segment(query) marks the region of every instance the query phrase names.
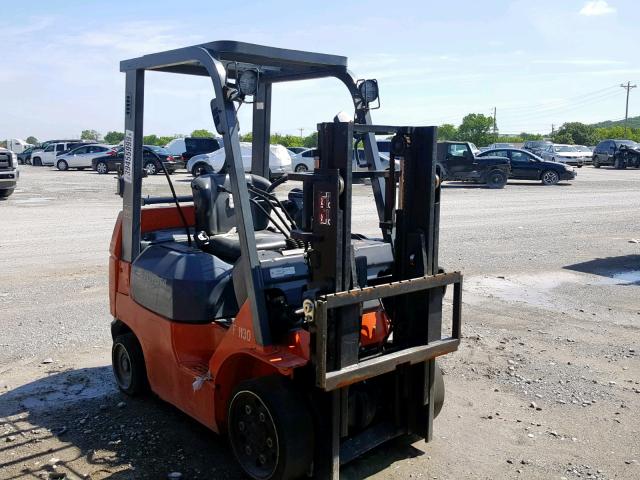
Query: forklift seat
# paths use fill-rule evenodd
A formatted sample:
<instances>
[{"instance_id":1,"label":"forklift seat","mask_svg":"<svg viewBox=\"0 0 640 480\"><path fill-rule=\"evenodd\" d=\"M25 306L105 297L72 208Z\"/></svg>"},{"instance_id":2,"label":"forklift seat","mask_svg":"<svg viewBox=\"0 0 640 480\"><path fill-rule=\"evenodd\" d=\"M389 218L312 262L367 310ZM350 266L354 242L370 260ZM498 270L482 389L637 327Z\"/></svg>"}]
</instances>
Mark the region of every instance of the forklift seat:
<instances>
[{"instance_id":1,"label":"forklift seat","mask_svg":"<svg viewBox=\"0 0 640 480\"><path fill-rule=\"evenodd\" d=\"M239 235L235 230L237 224L232 196L228 192L230 188L230 180L228 175L220 174L208 174L200 176L193 180L191 185L194 199L196 227L196 238L207 238L204 242L200 241L200 248L230 263L234 262L241 256L241 251ZM285 237L281 234L266 229L271 221L267 213L271 211L271 204L250 191L248 195L266 211L263 211L252 202L251 209L257 250L274 250L286 247ZM252 185L261 190L266 190L271 184L266 178L246 173L245 178L248 184Z\"/></svg>"}]
</instances>

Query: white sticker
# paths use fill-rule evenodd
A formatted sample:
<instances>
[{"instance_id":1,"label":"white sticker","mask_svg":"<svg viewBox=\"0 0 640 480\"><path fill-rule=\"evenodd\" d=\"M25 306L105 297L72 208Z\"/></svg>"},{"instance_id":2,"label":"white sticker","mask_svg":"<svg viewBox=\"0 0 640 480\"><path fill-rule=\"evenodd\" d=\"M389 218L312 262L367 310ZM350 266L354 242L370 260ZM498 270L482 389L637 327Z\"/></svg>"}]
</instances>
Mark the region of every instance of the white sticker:
<instances>
[{"instance_id":1,"label":"white sticker","mask_svg":"<svg viewBox=\"0 0 640 480\"><path fill-rule=\"evenodd\" d=\"M123 141L124 147L123 177L125 182L132 183L133 148L134 133L130 130L125 130L125 137Z\"/></svg>"},{"instance_id":2,"label":"white sticker","mask_svg":"<svg viewBox=\"0 0 640 480\"><path fill-rule=\"evenodd\" d=\"M256 104L255 105L257 110L264 110L264 102L256 102Z\"/></svg>"},{"instance_id":3,"label":"white sticker","mask_svg":"<svg viewBox=\"0 0 640 480\"><path fill-rule=\"evenodd\" d=\"M294 275L295 273L295 267L291 266L289 267L282 267L274 268L270 269L270 277L273 279L280 278L285 276Z\"/></svg>"}]
</instances>

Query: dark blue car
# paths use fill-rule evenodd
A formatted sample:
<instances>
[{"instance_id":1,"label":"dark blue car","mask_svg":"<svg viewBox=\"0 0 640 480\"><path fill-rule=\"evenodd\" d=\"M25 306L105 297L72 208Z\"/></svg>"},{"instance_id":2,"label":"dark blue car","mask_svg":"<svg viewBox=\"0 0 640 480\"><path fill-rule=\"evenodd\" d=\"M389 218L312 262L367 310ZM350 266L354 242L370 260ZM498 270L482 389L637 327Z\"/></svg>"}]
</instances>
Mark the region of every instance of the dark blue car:
<instances>
[{"instance_id":1,"label":"dark blue car","mask_svg":"<svg viewBox=\"0 0 640 480\"><path fill-rule=\"evenodd\" d=\"M539 180L545 185L553 185L563 180L571 180L575 178L577 174L574 168L559 162L547 161L526 150L512 148L490 149L477 155L480 157L487 156L499 156L509 158L511 165L510 179L525 180Z\"/></svg>"}]
</instances>

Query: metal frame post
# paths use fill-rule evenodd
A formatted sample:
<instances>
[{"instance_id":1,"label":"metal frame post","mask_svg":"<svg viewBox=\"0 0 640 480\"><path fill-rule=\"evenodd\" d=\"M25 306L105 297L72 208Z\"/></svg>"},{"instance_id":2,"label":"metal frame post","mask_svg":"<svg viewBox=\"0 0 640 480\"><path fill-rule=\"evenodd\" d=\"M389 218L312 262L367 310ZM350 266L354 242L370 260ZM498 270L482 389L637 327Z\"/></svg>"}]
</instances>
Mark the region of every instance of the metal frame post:
<instances>
[{"instance_id":1,"label":"metal frame post","mask_svg":"<svg viewBox=\"0 0 640 480\"><path fill-rule=\"evenodd\" d=\"M132 262L140 252L141 204L142 178L143 148L144 75L144 69L126 71L125 94L125 128L123 174L124 185L123 200L122 252L122 260Z\"/></svg>"},{"instance_id":2,"label":"metal frame post","mask_svg":"<svg viewBox=\"0 0 640 480\"><path fill-rule=\"evenodd\" d=\"M271 103L271 97L272 85L263 81L259 83L257 92L254 98L253 108L252 143L252 161L251 172L262 177L269 179L270 135Z\"/></svg>"}]
</instances>

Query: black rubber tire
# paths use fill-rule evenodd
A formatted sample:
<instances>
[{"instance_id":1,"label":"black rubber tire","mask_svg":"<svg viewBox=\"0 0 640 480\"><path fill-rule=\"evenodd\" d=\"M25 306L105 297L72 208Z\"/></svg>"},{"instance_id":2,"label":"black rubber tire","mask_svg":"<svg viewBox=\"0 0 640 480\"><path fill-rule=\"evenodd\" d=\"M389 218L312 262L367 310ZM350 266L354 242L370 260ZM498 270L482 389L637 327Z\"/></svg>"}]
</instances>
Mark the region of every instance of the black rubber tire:
<instances>
[{"instance_id":1,"label":"black rubber tire","mask_svg":"<svg viewBox=\"0 0 640 480\"><path fill-rule=\"evenodd\" d=\"M207 174L214 173L213 170L210 165L207 164L203 162L197 162L192 168L192 176L197 177L203 174Z\"/></svg>"},{"instance_id":2,"label":"black rubber tire","mask_svg":"<svg viewBox=\"0 0 640 480\"><path fill-rule=\"evenodd\" d=\"M98 174L108 174L109 172L109 168L107 163L103 161L100 161L96 163L96 167L95 169ZM101 168L103 168L105 169L101 171ZM105 167L100 167L103 165Z\"/></svg>"},{"instance_id":3,"label":"black rubber tire","mask_svg":"<svg viewBox=\"0 0 640 480\"><path fill-rule=\"evenodd\" d=\"M146 171L147 175L156 175L162 169L159 169L153 161L147 161L143 166L144 170Z\"/></svg>"},{"instance_id":4,"label":"black rubber tire","mask_svg":"<svg viewBox=\"0 0 640 480\"><path fill-rule=\"evenodd\" d=\"M553 185L557 184L560 180L558 173L552 170L547 170L542 172L541 176L541 180L543 185Z\"/></svg>"},{"instance_id":5,"label":"black rubber tire","mask_svg":"<svg viewBox=\"0 0 640 480\"><path fill-rule=\"evenodd\" d=\"M113 341L112 352L112 365L115 378L119 389L128 395L133 396L139 395L147 392L149 388L143 352L138 340L132 332L128 332L117 336Z\"/></svg>"},{"instance_id":6,"label":"black rubber tire","mask_svg":"<svg viewBox=\"0 0 640 480\"><path fill-rule=\"evenodd\" d=\"M441 411L444 404L445 398L445 385L442 371L436 361L435 369L434 402L434 419L438 416Z\"/></svg>"},{"instance_id":7,"label":"black rubber tire","mask_svg":"<svg viewBox=\"0 0 640 480\"><path fill-rule=\"evenodd\" d=\"M600 166L599 160L595 157L594 156L592 163L593 167L596 168L600 168L601 164Z\"/></svg>"},{"instance_id":8,"label":"black rubber tire","mask_svg":"<svg viewBox=\"0 0 640 480\"><path fill-rule=\"evenodd\" d=\"M230 443L235 456L243 471L251 478L262 480L286 480L300 478L309 472L313 461L314 449L314 427L310 410L303 395L296 391L290 380L280 376L268 376L241 382L236 388L229 404L227 414L227 429Z\"/></svg>"},{"instance_id":9,"label":"black rubber tire","mask_svg":"<svg viewBox=\"0 0 640 480\"><path fill-rule=\"evenodd\" d=\"M306 172L308 171L308 167L304 164L297 164L294 170L296 172Z\"/></svg>"},{"instance_id":10,"label":"black rubber tire","mask_svg":"<svg viewBox=\"0 0 640 480\"><path fill-rule=\"evenodd\" d=\"M486 184L488 188L493 189L500 189L504 188L507 183L508 177L503 171L499 170L492 170L487 174L486 179Z\"/></svg>"},{"instance_id":11,"label":"black rubber tire","mask_svg":"<svg viewBox=\"0 0 640 480\"><path fill-rule=\"evenodd\" d=\"M34 166L42 166L42 162L40 157L35 157L34 159L33 157L32 164Z\"/></svg>"},{"instance_id":12,"label":"black rubber tire","mask_svg":"<svg viewBox=\"0 0 640 480\"><path fill-rule=\"evenodd\" d=\"M5 199L7 198L14 192L15 188L9 188L7 189L0 189L0 199Z\"/></svg>"},{"instance_id":13,"label":"black rubber tire","mask_svg":"<svg viewBox=\"0 0 640 480\"><path fill-rule=\"evenodd\" d=\"M626 168L626 166L622 160L618 158L617 157L614 161L613 165L615 169L621 170Z\"/></svg>"},{"instance_id":14,"label":"black rubber tire","mask_svg":"<svg viewBox=\"0 0 640 480\"><path fill-rule=\"evenodd\" d=\"M65 160L61 159L63 160L58 160L56 164L57 169L61 171L67 171L69 168L68 164Z\"/></svg>"}]
</instances>

